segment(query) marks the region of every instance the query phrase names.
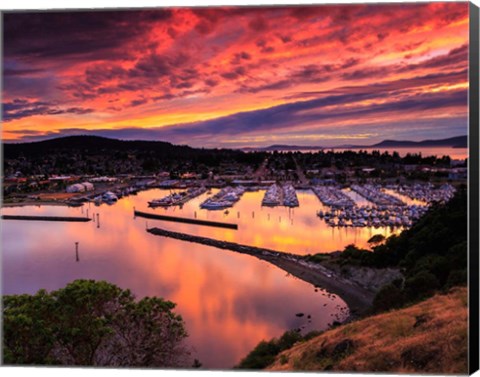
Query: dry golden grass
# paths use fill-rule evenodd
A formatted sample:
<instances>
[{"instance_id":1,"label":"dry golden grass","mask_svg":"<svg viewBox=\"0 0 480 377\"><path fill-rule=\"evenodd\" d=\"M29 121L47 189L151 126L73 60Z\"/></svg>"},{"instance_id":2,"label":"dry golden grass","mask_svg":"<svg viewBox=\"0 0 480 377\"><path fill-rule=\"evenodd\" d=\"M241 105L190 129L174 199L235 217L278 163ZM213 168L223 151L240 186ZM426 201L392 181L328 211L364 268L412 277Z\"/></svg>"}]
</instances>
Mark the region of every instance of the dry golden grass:
<instances>
[{"instance_id":1,"label":"dry golden grass","mask_svg":"<svg viewBox=\"0 0 480 377\"><path fill-rule=\"evenodd\" d=\"M269 370L321 370L371 372L458 374L467 374L467 349L468 345L467 332L467 288L455 288L446 295L438 295L411 307L374 316L332 329L306 342L298 344L280 354Z\"/></svg>"}]
</instances>

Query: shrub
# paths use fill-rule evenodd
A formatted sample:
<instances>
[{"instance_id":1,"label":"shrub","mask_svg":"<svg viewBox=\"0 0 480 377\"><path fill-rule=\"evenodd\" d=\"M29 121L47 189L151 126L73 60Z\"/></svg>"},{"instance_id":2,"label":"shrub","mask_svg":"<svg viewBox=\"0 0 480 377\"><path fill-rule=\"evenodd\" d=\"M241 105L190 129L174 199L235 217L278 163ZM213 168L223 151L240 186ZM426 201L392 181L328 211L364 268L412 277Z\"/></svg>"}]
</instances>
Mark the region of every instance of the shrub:
<instances>
[{"instance_id":1,"label":"shrub","mask_svg":"<svg viewBox=\"0 0 480 377\"><path fill-rule=\"evenodd\" d=\"M393 284L387 284L379 290L375 297L373 301L373 311L377 313L380 312L396 308L400 308L404 302L404 296L402 290L397 286Z\"/></svg>"},{"instance_id":2,"label":"shrub","mask_svg":"<svg viewBox=\"0 0 480 377\"><path fill-rule=\"evenodd\" d=\"M440 286L440 285L436 277L432 273L422 270L414 276L406 280L404 292L405 290L406 301L410 302L425 298L432 295Z\"/></svg>"},{"instance_id":3,"label":"shrub","mask_svg":"<svg viewBox=\"0 0 480 377\"><path fill-rule=\"evenodd\" d=\"M50 364L112 366L143 366L170 367L183 365L189 353L182 342L187 336L182 318L173 312L175 304L156 297L136 301L130 290L123 290L112 284L102 281L98 282L91 280L76 280L62 289L49 293L43 290L34 295L19 295L5 296L3 302L3 315L4 335L3 339L4 359L5 364Z\"/></svg>"}]
</instances>

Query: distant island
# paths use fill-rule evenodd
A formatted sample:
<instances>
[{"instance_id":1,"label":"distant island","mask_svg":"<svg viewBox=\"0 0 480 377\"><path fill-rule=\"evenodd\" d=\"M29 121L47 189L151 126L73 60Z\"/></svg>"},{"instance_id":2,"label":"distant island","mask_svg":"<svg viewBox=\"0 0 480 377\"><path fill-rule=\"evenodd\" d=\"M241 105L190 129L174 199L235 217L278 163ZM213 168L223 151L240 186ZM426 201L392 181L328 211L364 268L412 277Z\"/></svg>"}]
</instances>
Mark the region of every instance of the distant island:
<instances>
[{"instance_id":1,"label":"distant island","mask_svg":"<svg viewBox=\"0 0 480 377\"><path fill-rule=\"evenodd\" d=\"M317 146L280 145L273 145L265 147L252 147L240 148L244 151L293 151L312 150L335 149L361 149L384 148L396 148L419 147L440 147L463 148L468 148L468 136L464 135L445 139L416 141L396 140L384 140L378 143L371 145L343 145L331 147Z\"/></svg>"},{"instance_id":2,"label":"distant island","mask_svg":"<svg viewBox=\"0 0 480 377\"><path fill-rule=\"evenodd\" d=\"M316 150L320 150L325 149L324 147L320 146L310 146L288 145L270 145L272 146L262 147L251 147L239 148L243 151L249 152L252 151L264 152L273 151L295 151Z\"/></svg>"},{"instance_id":3,"label":"distant island","mask_svg":"<svg viewBox=\"0 0 480 377\"><path fill-rule=\"evenodd\" d=\"M436 140L425 140L417 142L413 141L408 141L386 140L368 147L369 148L380 148L403 147L441 147L464 148L468 148L468 138L465 134L465 136L461 136L444 139ZM366 148L361 146L355 148Z\"/></svg>"}]
</instances>

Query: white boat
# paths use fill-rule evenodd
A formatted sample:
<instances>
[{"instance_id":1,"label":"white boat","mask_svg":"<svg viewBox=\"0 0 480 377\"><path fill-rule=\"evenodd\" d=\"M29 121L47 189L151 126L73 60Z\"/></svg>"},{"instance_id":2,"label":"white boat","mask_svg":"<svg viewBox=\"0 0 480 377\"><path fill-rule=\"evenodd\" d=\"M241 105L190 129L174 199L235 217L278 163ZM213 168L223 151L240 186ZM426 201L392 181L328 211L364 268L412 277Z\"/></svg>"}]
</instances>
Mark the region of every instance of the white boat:
<instances>
[{"instance_id":1,"label":"white boat","mask_svg":"<svg viewBox=\"0 0 480 377\"><path fill-rule=\"evenodd\" d=\"M232 203L228 201L215 201L217 202L212 201L210 202L206 202L202 204L201 203L201 208L205 209L214 210L221 210L232 206Z\"/></svg>"},{"instance_id":2,"label":"white boat","mask_svg":"<svg viewBox=\"0 0 480 377\"><path fill-rule=\"evenodd\" d=\"M103 201L107 202L115 202L119 199L118 198L113 192L109 191L106 191L102 196Z\"/></svg>"}]
</instances>

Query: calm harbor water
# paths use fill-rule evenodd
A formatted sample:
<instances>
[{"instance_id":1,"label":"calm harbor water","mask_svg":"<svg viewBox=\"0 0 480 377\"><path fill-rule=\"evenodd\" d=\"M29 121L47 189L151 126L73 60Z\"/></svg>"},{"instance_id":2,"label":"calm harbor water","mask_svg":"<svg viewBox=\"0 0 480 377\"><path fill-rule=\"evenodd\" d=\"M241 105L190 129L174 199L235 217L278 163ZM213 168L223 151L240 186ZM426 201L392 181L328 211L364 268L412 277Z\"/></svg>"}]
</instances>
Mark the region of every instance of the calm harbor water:
<instances>
[{"instance_id":1,"label":"calm harbor water","mask_svg":"<svg viewBox=\"0 0 480 377\"><path fill-rule=\"evenodd\" d=\"M292 209L260 207L264 191L246 193L228 212L200 210L199 205L209 194L202 195L181 207L148 209L147 201L170 194L168 190L153 189L120 200L112 206L87 204L80 208L71 208L58 206L33 206L2 208L2 214L57 215L77 216L99 214L100 222L74 223L12 221L2 221L2 260L3 294L33 293L42 288L49 290L57 289L78 278L105 280L131 290L137 297L160 296L177 303L176 311L183 316L189 334L188 343L193 349L193 356L199 359L206 368L231 368L261 340L279 336L286 330L302 327L304 332L324 329L337 318L342 319L342 309L346 306L342 299L323 290L315 290L313 286L291 276L276 267L252 257L205 246L151 235L144 229L155 226L181 232L301 254L340 250L352 243L365 247L369 238L375 234L391 235L388 228L330 228L316 216L316 211L324 208L311 191L297 191L300 207ZM238 223L238 231L138 218L133 217L133 208L142 211ZM79 261L75 261L75 242L79 242ZM298 312L306 313L304 317L295 317ZM306 319L311 314L311 323Z\"/></svg>"}]
</instances>

